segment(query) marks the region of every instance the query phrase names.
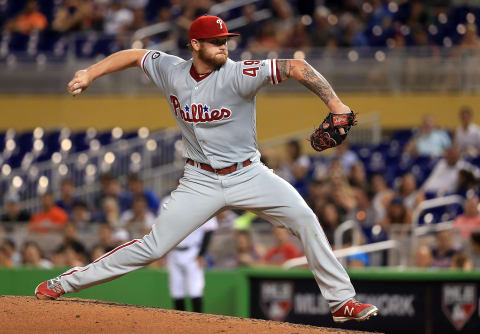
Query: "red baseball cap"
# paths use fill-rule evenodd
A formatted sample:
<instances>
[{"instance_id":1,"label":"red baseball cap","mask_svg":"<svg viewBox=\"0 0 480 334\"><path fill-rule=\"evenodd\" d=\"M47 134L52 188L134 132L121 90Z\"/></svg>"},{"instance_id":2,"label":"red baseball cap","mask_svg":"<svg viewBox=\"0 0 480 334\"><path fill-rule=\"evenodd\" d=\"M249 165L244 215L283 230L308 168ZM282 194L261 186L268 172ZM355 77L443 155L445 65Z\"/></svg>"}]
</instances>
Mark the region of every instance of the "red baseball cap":
<instances>
[{"instance_id":1,"label":"red baseball cap","mask_svg":"<svg viewBox=\"0 0 480 334\"><path fill-rule=\"evenodd\" d=\"M219 37L226 37L239 36L239 34L233 33L229 33L225 23L222 19L216 16L205 15L196 19L191 25L189 31L189 40L196 39L203 39Z\"/></svg>"}]
</instances>

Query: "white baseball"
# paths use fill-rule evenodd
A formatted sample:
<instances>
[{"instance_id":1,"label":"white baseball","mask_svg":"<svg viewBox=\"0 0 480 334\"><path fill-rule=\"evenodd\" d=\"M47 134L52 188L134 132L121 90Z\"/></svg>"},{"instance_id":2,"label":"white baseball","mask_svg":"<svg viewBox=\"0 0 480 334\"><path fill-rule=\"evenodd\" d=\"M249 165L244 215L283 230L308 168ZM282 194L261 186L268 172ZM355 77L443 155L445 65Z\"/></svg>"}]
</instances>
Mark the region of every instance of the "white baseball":
<instances>
[{"instance_id":1,"label":"white baseball","mask_svg":"<svg viewBox=\"0 0 480 334\"><path fill-rule=\"evenodd\" d=\"M71 93L74 97L75 96L81 93L82 92L82 88L79 88L75 90Z\"/></svg>"}]
</instances>

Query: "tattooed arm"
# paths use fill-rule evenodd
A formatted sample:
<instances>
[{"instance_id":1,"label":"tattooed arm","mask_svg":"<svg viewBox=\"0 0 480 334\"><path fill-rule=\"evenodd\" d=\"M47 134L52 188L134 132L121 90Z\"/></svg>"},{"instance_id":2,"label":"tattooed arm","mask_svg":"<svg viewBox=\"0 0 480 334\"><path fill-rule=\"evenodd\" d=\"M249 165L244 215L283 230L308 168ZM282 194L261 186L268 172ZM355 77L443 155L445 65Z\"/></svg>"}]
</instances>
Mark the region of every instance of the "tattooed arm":
<instances>
[{"instance_id":1,"label":"tattooed arm","mask_svg":"<svg viewBox=\"0 0 480 334\"><path fill-rule=\"evenodd\" d=\"M332 113L347 113L351 110L349 107L342 103L326 79L316 70L304 60L296 59L284 59L280 60L277 60L277 67L282 81L286 80L292 77L294 78L318 96L328 107Z\"/></svg>"}]
</instances>

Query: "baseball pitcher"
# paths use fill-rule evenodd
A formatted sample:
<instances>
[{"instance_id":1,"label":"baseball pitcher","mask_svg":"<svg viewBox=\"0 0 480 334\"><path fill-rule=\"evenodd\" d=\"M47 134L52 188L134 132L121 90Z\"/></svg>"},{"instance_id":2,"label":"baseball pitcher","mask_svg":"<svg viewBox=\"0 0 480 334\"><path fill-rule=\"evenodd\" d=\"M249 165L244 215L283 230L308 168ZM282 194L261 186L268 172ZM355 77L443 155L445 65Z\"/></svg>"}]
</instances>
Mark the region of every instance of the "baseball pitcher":
<instances>
[{"instance_id":1,"label":"baseball pitcher","mask_svg":"<svg viewBox=\"0 0 480 334\"><path fill-rule=\"evenodd\" d=\"M311 137L312 146L319 151L338 145L345 139L351 126L355 125L355 115L339 98L325 78L303 59L281 59L255 60L234 62L228 58L227 39L237 35L229 33L223 19L213 16L201 16L192 23L189 32L189 46L193 58L186 60L158 51L136 49L120 51L85 69L77 72L67 86L69 93L76 95L88 88L97 77L138 65L158 87L168 101L173 116L183 136L185 164L184 174L177 189L172 192L167 208L162 211L149 234L121 245L85 267L76 267L37 286L34 294L41 299L55 299L62 295L115 279L160 258L201 225L226 208L246 209L278 226L283 226L301 240L311 270L323 295L329 304L335 322L343 322L352 319L360 321L377 314L378 310L374 305L360 303L354 299L355 291L345 270L336 258L314 213L291 185L260 163L256 132L256 94L265 85L276 85L293 77L318 96L331 111Z\"/></svg>"}]
</instances>

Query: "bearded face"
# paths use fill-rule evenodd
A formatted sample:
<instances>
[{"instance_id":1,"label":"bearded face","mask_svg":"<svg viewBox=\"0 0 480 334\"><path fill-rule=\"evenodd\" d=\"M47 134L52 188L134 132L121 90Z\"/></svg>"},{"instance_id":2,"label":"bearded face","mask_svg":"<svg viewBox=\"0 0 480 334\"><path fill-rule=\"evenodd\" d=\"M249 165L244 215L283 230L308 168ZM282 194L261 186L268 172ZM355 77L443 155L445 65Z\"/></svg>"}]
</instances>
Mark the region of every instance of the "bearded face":
<instances>
[{"instance_id":1,"label":"bearded face","mask_svg":"<svg viewBox=\"0 0 480 334\"><path fill-rule=\"evenodd\" d=\"M200 48L198 52L198 56L202 61L211 66L217 69L224 65L226 63L228 56L228 50L226 46L226 42L221 45L225 44L225 47L219 47L207 42L200 43Z\"/></svg>"}]
</instances>

